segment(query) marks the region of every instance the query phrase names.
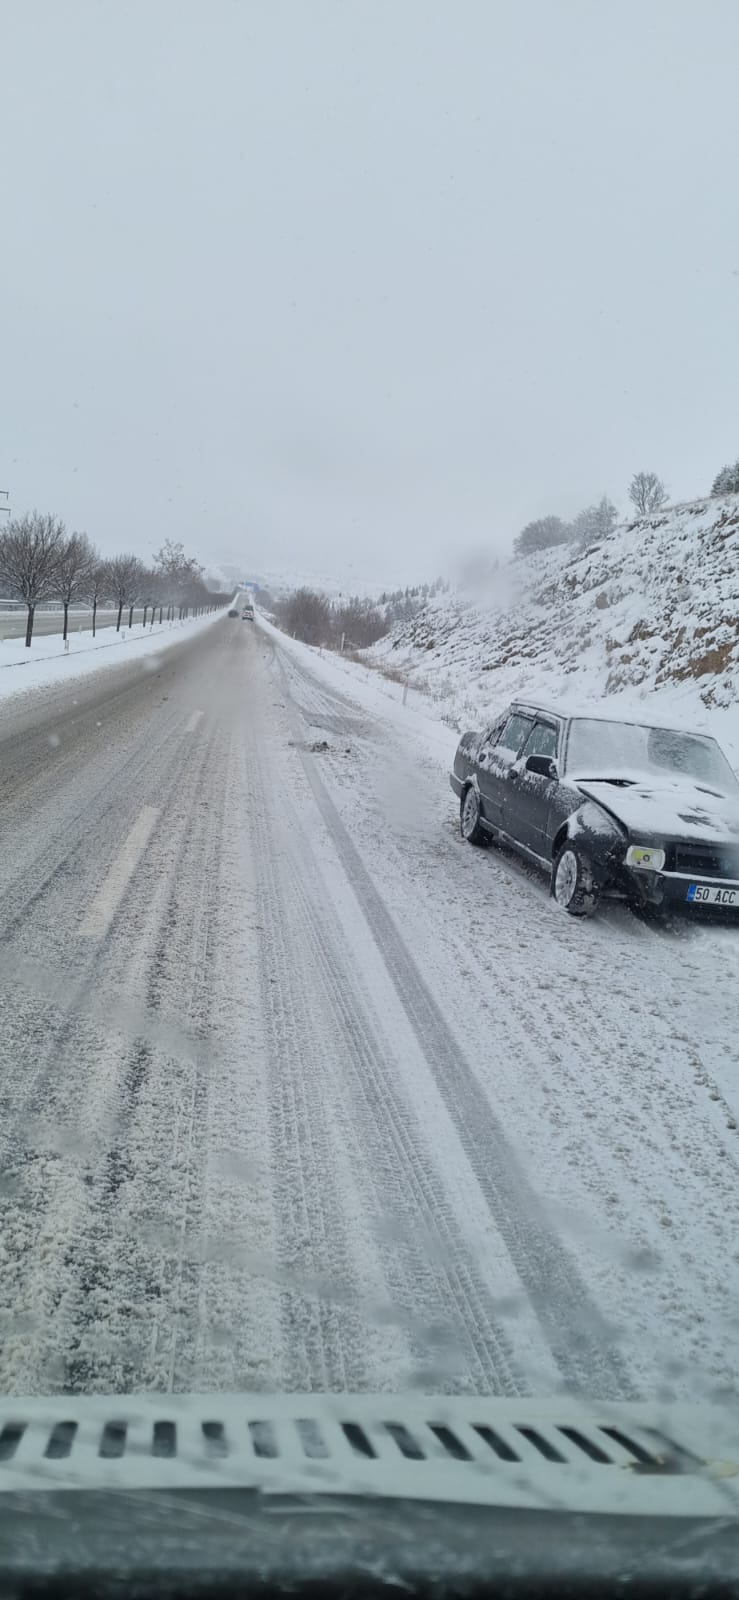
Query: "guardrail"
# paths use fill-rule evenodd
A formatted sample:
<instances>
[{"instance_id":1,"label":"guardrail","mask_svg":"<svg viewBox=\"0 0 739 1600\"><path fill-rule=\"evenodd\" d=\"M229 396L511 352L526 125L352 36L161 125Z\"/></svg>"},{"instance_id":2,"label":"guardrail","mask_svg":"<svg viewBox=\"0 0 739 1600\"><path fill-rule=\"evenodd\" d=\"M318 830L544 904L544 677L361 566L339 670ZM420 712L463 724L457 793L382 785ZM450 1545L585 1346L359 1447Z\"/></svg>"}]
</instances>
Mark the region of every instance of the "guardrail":
<instances>
[{"instance_id":1,"label":"guardrail","mask_svg":"<svg viewBox=\"0 0 739 1600\"><path fill-rule=\"evenodd\" d=\"M116 649L120 645L141 643L156 637L162 631L186 627L186 622L200 620L203 616L225 614L226 606L182 609L184 615L164 617L157 623L153 617L146 627L136 623L131 627L126 623L114 631L112 638L102 643L98 641L75 650L74 656L112 648ZM50 655L26 654L19 660L3 661L0 654L0 670L10 670L49 661L66 659L66 655L56 650ZM38 635L38 643L49 643L52 636ZM71 639L67 638L64 644L64 652L69 652ZM17 643L17 640L8 640L7 643ZM0 652L4 643L0 639ZM178 608L171 607L170 612Z\"/></svg>"},{"instance_id":2,"label":"guardrail","mask_svg":"<svg viewBox=\"0 0 739 1600\"><path fill-rule=\"evenodd\" d=\"M27 606L25 602L0 597L0 614L16 614L25 615L27 611ZM63 614L63 602L45 601L43 605L35 608L35 616ZM92 616L92 606L77 606L69 609L69 615ZM116 606L98 607L98 614L115 614Z\"/></svg>"}]
</instances>

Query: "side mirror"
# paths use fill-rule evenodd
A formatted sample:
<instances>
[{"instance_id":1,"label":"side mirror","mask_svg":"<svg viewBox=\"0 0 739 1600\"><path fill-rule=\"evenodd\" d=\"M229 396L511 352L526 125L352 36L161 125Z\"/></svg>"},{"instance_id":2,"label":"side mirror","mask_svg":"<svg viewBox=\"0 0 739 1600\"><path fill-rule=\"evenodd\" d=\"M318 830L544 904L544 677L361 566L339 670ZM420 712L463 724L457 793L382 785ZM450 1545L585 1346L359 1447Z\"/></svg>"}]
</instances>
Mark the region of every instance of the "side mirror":
<instances>
[{"instance_id":1,"label":"side mirror","mask_svg":"<svg viewBox=\"0 0 739 1600\"><path fill-rule=\"evenodd\" d=\"M525 770L549 780L555 780L558 776L556 762L550 757L539 754L532 754L526 759Z\"/></svg>"}]
</instances>

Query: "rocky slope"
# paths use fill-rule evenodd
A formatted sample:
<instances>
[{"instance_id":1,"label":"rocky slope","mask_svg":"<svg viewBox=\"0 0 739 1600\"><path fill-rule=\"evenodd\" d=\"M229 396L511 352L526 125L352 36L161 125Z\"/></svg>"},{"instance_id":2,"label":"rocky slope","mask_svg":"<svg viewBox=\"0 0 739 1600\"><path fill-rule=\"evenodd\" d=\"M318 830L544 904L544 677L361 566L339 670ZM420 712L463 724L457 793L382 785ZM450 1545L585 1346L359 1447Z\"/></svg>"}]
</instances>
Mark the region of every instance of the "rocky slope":
<instances>
[{"instance_id":1,"label":"rocky slope","mask_svg":"<svg viewBox=\"0 0 739 1600\"><path fill-rule=\"evenodd\" d=\"M415 619L398 627L370 653L376 665L404 676L430 693L447 720L457 725L477 721L516 694L526 693L554 701L607 699L615 706L648 700L652 710L705 726L709 713L728 712L739 737L739 494L688 502L620 525L607 540L582 550L565 546L513 564L495 577L495 591L482 602L460 597L427 607Z\"/></svg>"}]
</instances>

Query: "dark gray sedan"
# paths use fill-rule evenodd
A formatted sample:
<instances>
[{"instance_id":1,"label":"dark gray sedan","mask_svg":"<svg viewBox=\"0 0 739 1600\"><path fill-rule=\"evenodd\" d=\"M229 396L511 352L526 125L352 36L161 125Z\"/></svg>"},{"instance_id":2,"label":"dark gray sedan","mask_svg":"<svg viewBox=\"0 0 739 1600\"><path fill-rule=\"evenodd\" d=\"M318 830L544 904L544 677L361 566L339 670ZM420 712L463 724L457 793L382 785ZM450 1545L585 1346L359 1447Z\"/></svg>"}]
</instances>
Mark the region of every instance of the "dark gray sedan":
<instances>
[{"instance_id":1,"label":"dark gray sedan","mask_svg":"<svg viewBox=\"0 0 739 1600\"><path fill-rule=\"evenodd\" d=\"M449 779L459 799L461 836L472 844L503 841L549 874L553 896L573 916L592 913L602 893L627 898L635 908L654 913L679 909L696 916L709 911L739 918L739 783L715 739L704 735L594 715L570 716L533 704L516 701L488 730L463 734Z\"/></svg>"}]
</instances>

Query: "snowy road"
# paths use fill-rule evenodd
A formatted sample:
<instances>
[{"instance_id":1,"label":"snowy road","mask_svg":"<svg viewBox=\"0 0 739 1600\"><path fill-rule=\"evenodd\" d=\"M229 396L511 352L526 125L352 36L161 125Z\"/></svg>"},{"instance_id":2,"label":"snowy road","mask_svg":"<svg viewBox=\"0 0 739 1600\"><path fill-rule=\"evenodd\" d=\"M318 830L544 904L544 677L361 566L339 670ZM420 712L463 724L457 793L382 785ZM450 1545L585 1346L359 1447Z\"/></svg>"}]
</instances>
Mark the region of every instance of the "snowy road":
<instances>
[{"instance_id":1,"label":"snowy road","mask_svg":"<svg viewBox=\"0 0 739 1600\"><path fill-rule=\"evenodd\" d=\"M442 757L449 739L335 666L250 627L221 620L142 670L140 663L4 706L0 732L0 1391L183 1389L420 1389L494 1393L703 1394L736 1383L739 1209L736 1020L739 938L731 932L666 938L612 909L583 927L562 916L539 880L508 857L460 845Z\"/></svg>"}]
</instances>

